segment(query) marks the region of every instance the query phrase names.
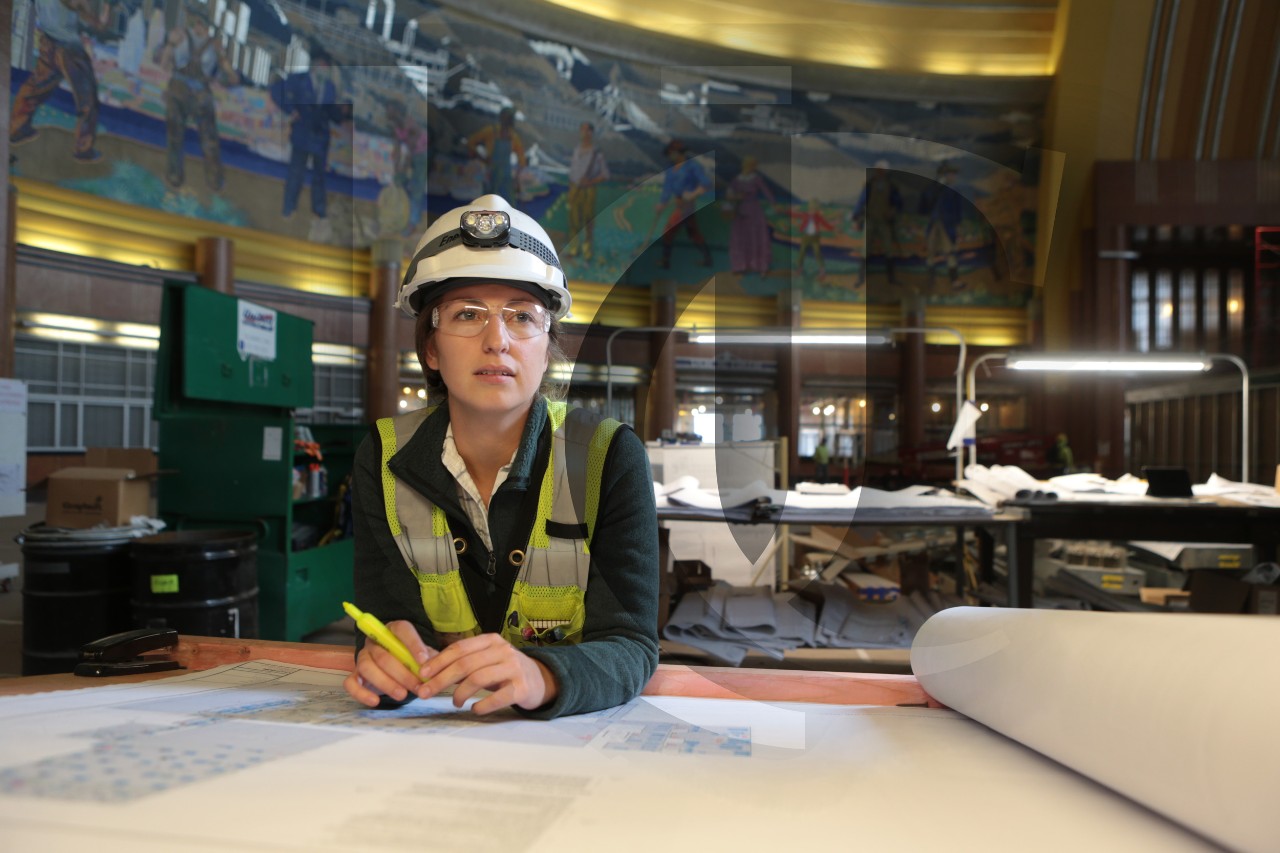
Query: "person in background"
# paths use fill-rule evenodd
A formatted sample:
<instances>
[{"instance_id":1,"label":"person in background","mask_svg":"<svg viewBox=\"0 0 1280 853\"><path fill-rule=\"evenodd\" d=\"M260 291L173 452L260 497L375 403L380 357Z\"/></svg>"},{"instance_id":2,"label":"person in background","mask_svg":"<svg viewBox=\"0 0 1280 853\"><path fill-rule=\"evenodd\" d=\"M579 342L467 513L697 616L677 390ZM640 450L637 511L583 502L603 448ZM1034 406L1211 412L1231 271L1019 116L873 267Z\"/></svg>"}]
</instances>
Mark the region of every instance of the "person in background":
<instances>
[{"instance_id":1,"label":"person in background","mask_svg":"<svg viewBox=\"0 0 1280 853\"><path fill-rule=\"evenodd\" d=\"M485 127L468 137L468 147L470 156L482 159L486 165L486 192L506 198L515 198L517 189L516 178L518 171L526 166L525 149L520 135L515 128L515 110L511 107L505 107L500 110L497 123ZM479 150L482 145L484 149L483 155Z\"/></svg>"},{"instance_id":2,"label":"person in background","mask_svg":"<svg viewBox=\"0 0 1280 853\"><path fill-rule=\"evenodd\" d=\"M311 173L311 209L318 220L327 217L326 175L331 137L331 125L352 120L350 105L338 103L338 86L332 59L326 51L317 47L310 55L310 66L307 71L290 74L273 82L269 90L272 100L288 117L291 150L284 192L282 216L287 219L294 214L309 165Z\"/></svg>"},{"instance_id":3,"label":"person in background","mask_svg":"<svg viewBox=\"0 0 1280 853\"><path fill-rule=\"evenodd\" d=\"M812 457L815 464L815 481L819 483L823 483L827 482L829 473L830 449L827 443L827 438L825 434L821 437Z\"/></svg>"},{"instance_id":4,"label":"person in background","mask_svg":"<svg viewBox=\"0 0 1280 853\"><path fill-rule=\"evenodd\" d=\"M487 195L441 216L422 236L408 267L396 304L416 320L415 343L429 393L427 409L379 421L356 453L353 478L355 605L385 621L421 664L416 674L375 643L362 643L344 689L368 707L428 698L451 686L457 708L486 690L471 710L482 715L510 706L539 719L590 711L626 703L643 689L657 665L658 535L651 474L643 444L627 426L557 402L546 373L553 362L562 360L560 323L572 301L555 249L542 226L499 196Z\"/></svg>"},{"instance_id":5,"label":"person in background","mask_svg":"<svg viewBox=\"0 0 1280 853\"><path fill-rule=\"evenodd\" d=\"M573 151L569 171L568 205L570 235L577 235L580 253L584 260L590 260L593 254L593 230L596 205L597 185L611 177L602 152L594 145L594 125L584 121L580 126L580 141Z\"/></svg>"},{"instance_id":6,"label":"person in background","mask_svg":"<svg viewBox=\"0 0 1280 853\"><path fill-rule=\"evenodd\" d=\"M1046 454L1046 459L1051 471L1050 477L1074 472L1074 456L1068 442L1068 436L1064 433L1058 433L1055 442L1048 450Z\"/></svg>"},{"instance_id":7,"label":"person in background","mask_svg":"<svg viewBox=\"0 0 1280 853\"><path fill-rule=\"evenodd\" d=\"M712 259L710 249L698 226L696 215L696 201L699 196L712 189L712 182L703 166L694 158L686 145L679 140L671 140L663 150L673 166L665 172L660 199L656 207L656 221L661 222L669 207L672 211L663 226L661 268L669 268L671 256L679 226L683 223L691 240L702 255L701 266L711 267Z\"/></svg>"}]
</instances>

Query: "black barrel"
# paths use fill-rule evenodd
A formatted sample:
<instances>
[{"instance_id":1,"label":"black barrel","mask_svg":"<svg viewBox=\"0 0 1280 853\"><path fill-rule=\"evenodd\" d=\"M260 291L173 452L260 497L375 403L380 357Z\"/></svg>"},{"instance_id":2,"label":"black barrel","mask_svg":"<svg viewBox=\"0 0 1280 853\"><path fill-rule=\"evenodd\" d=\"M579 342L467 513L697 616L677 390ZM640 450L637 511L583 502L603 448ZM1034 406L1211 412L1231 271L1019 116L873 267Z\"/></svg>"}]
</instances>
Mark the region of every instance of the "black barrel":
<instances>
[{"instance_id":1,"label":"black barrel","mask_svg":"<svg viewBox=\"0 0 1280 853\"><path fill-rule=\"evenodd\" d=\"M256 558L256 533L245 530L181 530L161 533L134 541L131 547L133 574L131 604L134 626L172 628L183 634L203 636L255 638L258 633L258 584Z\"/></svg>"},{"instance_id":2,"label":"black barrel","mask_svg":"<svg viewBox=\"0 0 1280 853\"><path fill-rule=\"evenodd\" d=\"M23 569L22 673L28 675L68 672L75 668L81 645L131 628L129 601L131 570L129 546L142 529L130 527L75 530L37 524L23 531L16 540L21 546Z\"/></svg>"}]
</instances>

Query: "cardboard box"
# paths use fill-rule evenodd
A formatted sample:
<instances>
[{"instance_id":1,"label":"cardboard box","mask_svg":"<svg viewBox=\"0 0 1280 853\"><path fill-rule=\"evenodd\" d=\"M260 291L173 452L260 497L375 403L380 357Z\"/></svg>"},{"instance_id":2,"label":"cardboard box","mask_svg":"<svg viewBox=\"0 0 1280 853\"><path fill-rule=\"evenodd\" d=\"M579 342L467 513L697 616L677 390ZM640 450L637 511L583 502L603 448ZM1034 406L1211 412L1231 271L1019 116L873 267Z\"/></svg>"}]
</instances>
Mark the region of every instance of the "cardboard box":
<instances>
[{"instance_id":1,"label":"cardboard box","mask_svg":"<svg viewBox=\"0 0 1280 853\"><path fill-rule=\"evenodd\" d=\"M107 468L132 469L139 478L144 478L157 472L158 464L156 452L148 448L89 447L85 450L84 465L89 468Z\"/></svg>"},{"instance_id":2,"label":"cardboard box","mask_svg":"<svg viewBox=\"0 0 1280 853\"><path fill-rule=\"evenodd\" d=\"M1280 615L1280 585L1272 585L1254 584L1250 594L1247 612L1266 615Z\"/></svg>"},{"instance_id":3,"label":"cardboard box","mask_svg":"<svg viewBox=\"0 0 1280 853\"><path fill-rule=\"evenodd\" d=\"M1144 587L1140 589L1140 601L1145 604L1166 607L1189 607L1190 592L1184 590L1180 587Z\"/></svg>"},{"instance_id":4,"label":"cardboard box","mask_svg":"<svg viewBox=\"0 0 1280 853\"><path fill-rule=\"evenodd\" d=\"M138 478L134 470L125 468L102 468L72 467L59 470L49 476L45 524L51 527L72 528L86 528L102 525L113 527L129 525L131 517L148 514L150 493L149 481Z\"/></svg>"}]
</instances>

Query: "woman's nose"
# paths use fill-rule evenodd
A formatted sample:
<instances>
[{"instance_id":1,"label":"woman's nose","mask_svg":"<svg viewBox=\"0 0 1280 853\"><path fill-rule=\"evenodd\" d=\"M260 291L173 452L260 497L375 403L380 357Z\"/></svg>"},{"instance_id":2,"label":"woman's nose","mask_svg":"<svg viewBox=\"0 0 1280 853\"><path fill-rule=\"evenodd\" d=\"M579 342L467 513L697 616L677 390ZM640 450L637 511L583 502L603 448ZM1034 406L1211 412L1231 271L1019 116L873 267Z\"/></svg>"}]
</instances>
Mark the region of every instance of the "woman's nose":
<instances>
[{"instance_id":1,"label":"woman's nose","mask_svg":"<svg viewBox=\"0 0 1280 853\"><path fill-rule=\"evenodd\" d=\"M485 349L502 351L508 348L510 340L510 336L500 314L492 313L489 318L482 332L482 339Z\"/></svg>"}]
</instances>

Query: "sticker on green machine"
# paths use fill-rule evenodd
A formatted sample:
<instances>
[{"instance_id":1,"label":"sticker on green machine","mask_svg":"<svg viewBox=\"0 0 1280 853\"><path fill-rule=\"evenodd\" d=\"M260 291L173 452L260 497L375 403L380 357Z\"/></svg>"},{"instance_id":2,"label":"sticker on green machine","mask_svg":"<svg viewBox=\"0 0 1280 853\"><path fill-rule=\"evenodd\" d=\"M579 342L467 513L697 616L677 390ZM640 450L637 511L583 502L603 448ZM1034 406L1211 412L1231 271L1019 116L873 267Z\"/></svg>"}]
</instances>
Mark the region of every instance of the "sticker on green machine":
<instances>
[{"instance_id":1,"label":"sticker on green machine","mask_svg":"<svg viewBox=\"0 0 1280 853\"><path fill-rule=\"evenodd\" d=\"M179 576L175 574L168 574L166 575L151 575L150 580L151 591L153 594L176 593L179 591Z\"/></svg>"}]
</instances>

